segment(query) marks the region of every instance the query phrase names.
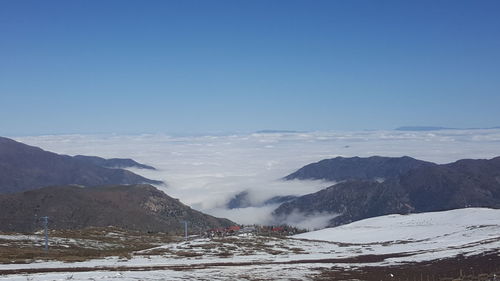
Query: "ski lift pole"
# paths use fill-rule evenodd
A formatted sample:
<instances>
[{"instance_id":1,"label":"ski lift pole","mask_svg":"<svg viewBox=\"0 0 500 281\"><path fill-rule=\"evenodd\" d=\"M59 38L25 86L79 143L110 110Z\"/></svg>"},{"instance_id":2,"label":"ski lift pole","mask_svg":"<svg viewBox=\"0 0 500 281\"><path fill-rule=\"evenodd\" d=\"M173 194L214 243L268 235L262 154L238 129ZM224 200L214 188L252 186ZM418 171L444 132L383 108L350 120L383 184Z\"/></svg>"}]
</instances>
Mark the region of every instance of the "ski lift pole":
<instances>
[{"instance_id":1,"label":"ski lift pole","mask_svg":"<svg viewBox=\"0 0 500 281\"><path fill-rule=\"evenodd\" d=\"M45 252L48 252L48 216L45 216L40 218L43 219L44 225L44 229L45 243L44 248Z\"/></svg>"},{"instance_id":2,"label":"ski lift pole","mask_svg":"<svg viewBox=\"0 0 500 281\"><path fill-rule=\"evenodd\" d=\"M187 242L188 238L188 234L187 221L182 222L184 223L184 229L185 239Z\"/></svg>"}]
</instances>

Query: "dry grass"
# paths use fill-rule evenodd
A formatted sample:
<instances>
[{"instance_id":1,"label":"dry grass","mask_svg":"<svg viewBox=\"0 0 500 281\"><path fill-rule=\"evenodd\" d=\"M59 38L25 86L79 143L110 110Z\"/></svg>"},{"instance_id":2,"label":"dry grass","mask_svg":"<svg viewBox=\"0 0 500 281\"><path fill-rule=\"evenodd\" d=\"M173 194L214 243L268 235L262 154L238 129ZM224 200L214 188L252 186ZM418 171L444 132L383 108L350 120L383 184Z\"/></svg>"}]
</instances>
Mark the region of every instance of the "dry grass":
<instances>
[{"instance_id":1,"label":"dry grass","mask_svg":"<svg viewBox=\"0 0 500 281\"><path fill-rule=\"evenodd\" d=\"M101 258L111 256L117 256L125 259L130 258L133 252L150 248L169 242L176 241L176 237L169 236L162 233L157 233L153 234L130 231L126 231L116 228L91 228L80 230L70 230L50 231L50 235L49 251L45 252L40 242L41 236L38 240L2 240L0 247L0 263L29 263L35 260L54 260L66 262L70 262L83 261L96 258Z\"/></svg>"}]
</instances>

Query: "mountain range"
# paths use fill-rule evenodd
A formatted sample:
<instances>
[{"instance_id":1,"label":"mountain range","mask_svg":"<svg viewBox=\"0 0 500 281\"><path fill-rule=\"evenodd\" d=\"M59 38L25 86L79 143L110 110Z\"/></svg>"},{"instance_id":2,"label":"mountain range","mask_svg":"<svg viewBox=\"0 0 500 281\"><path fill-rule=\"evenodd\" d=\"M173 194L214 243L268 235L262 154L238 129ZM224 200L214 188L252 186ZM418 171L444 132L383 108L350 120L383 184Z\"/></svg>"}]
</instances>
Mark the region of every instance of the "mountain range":
<instances>
[{"instance_id":1,"label":"mountain range","mask_svg":"<svg viewBox=\"0 0 500 281\"><path fill-rule=\"evenodd\" d=\"M45 151L37 147L31 146L6 138L0 137L0 193L12 193L35 189L48 186L61 185L99 186L106 185L135 184L145 183L152 184L162 184L162 182L145 178L126 170L113 167L127 167L131 166L135 167L139 166L153 168L138 163L130 159L114 159L108 160L97 157L60 155L52 152Z\"/></svg>"},{"instance_id":2,"label":"mountain range","mask_svg":"<svg viewBox=\"0 0 500 281\"><path fill-rule=\"evenodd\" d=\"M148 179L123 169L130 167L148 169L155 169L130 159L108 159L92 156L70 156L53 153L6 138L0 138L0 231L31 231L36 225L34 218L49 215L53 228L81 228L89 226L114 226L145 231L175 231L183 220L189 221L193 229L202 230L209 228L232 225L231 221L217 218L195 211L148 184L161 184L162 182ZM282 179L287 180L323 180L332 182L331 186L318 192L300 196L277 196L261 202L257 206L280 204L273 214L276 223L284 223L290 215L298 212L307 216L329 213L334 217L329 221L329 226L335 226L367 218L397 213L402 214L447 210L468 207L500 208L500 157L487 160L473 160L467 159L448 164L437 164L408 157L388 157L374 156L366 158L354 157L350 158L338 157L309 164ZM248 191L243 191L232 198L226 205L230 209L254 206Z\"/></svg>"},{"instance_id":3,"label":"mountain range","mask_svg":"<svg viewBox=\"0 0 500 281\"><path fill-rule=\"evenodd\" d=\"M409 157L392 158L388 157L350 158L337 157L308 165L289 175L284 179L319 179L336 181L340 182L318 192L302 196L292 201L286 202L279 206L273 214L278 222L286 220L287 216L295 212L299 212L308 215L313 215L319 212L338 215L329 221L329 226L335 226L366 218L396 213L401 214L447 210L468 207L479 207L500 208L500 157L487 160L473 160L467 159L448 164L439 165L414 159Z\"/></svg>"}]
</instances>

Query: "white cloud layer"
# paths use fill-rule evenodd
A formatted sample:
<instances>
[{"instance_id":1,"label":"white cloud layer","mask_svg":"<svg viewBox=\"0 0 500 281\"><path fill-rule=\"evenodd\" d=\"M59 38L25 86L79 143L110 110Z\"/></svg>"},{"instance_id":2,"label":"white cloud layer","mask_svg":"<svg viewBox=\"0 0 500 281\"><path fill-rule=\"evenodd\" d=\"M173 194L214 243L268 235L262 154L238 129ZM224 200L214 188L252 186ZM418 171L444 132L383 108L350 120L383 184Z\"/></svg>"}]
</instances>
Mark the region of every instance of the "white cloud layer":
<instances>
[{"instance_id":1,"label":"white cloud layer","mask_svg":"<svg viewBox=\"0 0 500 281\"><path fill-rule=\"evenodd\" d=\"M500 155L500 130L489 130L456 130L425 132L381 131L293 133L287 134L259 134L216 136L175 137L164 135L138 135L134 136L112 135L61 135L22 137L15 138L16 140L62 154L74 155L78 154L93 155L109 158L114 157L129 158L156 167L158 171L134 169L132 171L149 178L163 180L169 185L161 188L169 195L177 198L196 209L218 216L227 217L239 223L267 223L273 206L228 210L223 207L231 197L242 191L249 191L251 202L258 203L277 195L301 195L317 191L332 184L318 181L300 181L284 182L279 179L305 165L322 159L340 156L350 157L355 156L365 157L376 155L397 157L406 155L420 159L440 163L446 163L465 158L490 158ZM324 223L325 218L332 215L327 214L314 221L309 218L303 220L310 223L305 228L313 228ZM300 219L293 219L296 225L301 225Z\"/></svg>"}]
</instances>

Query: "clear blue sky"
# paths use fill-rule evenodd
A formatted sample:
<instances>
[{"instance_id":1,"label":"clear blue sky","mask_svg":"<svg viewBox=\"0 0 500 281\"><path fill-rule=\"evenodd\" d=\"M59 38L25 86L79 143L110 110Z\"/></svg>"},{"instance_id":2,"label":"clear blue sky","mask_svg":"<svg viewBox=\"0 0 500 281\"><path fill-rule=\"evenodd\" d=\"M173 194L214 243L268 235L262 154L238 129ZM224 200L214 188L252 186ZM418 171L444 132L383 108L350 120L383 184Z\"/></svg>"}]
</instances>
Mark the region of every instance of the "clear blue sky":
<instances>
[{"instance_id":1,"label":"clear blue sky","mask_svg":"<svg viewBox=\"0 0 500 281\"><path fill-rule=\"evenodd\" d=\"M428 125L458 127L477 127L500 126L500 1L438 1L376 1L372 0L284 1L265 0L195 1L143 1L109 0L43 1L1 0L0 8L0 135L80 133L179 133L249 131L264 129L325 130L388 129L405 125Z\"/></svg>"}]
</instances>

